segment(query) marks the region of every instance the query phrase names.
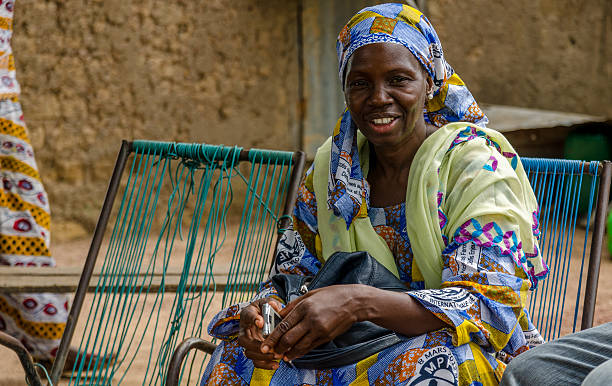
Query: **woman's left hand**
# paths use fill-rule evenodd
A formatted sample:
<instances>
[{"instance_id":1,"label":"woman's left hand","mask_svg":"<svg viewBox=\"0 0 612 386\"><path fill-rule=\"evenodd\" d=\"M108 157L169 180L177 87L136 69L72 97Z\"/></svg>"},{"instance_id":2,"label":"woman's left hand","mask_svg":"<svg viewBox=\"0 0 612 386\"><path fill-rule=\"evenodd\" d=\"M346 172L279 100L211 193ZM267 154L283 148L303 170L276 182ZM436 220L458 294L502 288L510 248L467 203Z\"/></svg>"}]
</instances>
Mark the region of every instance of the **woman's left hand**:
<instances>
[{"instance_id":1,"label":"woman's left hand","mask_svg":"<svg viewBox=\"0 0 612 386\"><path fill-rule=\"evenodd\" d=\"M357 285L335 285L313 290L288 304L279 314L284 319L262 343L262 352L267 353L271 351L277 354L282 354L285 360L291 360L300 357L322 344L330 341L350 328L355 322L359 321L358 311L361 305L359 299L363 292L367 290L367 286Z\"/></svg>"}]
</instances>

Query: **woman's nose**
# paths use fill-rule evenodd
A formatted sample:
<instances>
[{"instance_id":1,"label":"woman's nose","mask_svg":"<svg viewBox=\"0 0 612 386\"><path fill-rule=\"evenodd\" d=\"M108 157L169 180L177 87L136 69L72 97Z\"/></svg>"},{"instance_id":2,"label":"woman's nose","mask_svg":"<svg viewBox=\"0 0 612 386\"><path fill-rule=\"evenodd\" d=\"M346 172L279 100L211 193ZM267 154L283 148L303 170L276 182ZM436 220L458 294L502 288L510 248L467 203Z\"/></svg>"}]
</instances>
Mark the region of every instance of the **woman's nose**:
<instances>
[{"instance_id":1,"label":"woman's nose","mask_svg":"<svg viewBox=\"0 0 612 386\"><path fill-rule=\"evenodd\" d=\"M389 104L393 101L387 90L384 84L378 83L380 84L375 84L373 88L372 87L372 92L369 99L371 104L376 106Z\"/></svg>"}]
</instances>

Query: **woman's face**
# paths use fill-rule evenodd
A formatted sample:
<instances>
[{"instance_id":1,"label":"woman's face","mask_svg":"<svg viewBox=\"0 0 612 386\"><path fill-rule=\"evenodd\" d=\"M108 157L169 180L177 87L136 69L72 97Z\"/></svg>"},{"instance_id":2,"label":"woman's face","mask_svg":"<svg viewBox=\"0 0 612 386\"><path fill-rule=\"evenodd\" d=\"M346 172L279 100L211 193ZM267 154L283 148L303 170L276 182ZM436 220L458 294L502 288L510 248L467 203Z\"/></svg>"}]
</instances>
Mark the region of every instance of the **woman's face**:
<instances>
[{"instance_id":1,"label":"woman's face","mask_svg":"<svg viewBox=\"0 0 612 386\"><path fill-rule=\"evenodd\" d=\"M376 146L389 146L400 145L409 139L415 130L425 132L425 124L423 116L423 109L427 94L433 83L411 52L402 45L391 43L378 43L364 46L356 50L347 64L347 73L345 83L345 96L348 108L356 125L369 141Z\"/></svg>"}]
</instances>

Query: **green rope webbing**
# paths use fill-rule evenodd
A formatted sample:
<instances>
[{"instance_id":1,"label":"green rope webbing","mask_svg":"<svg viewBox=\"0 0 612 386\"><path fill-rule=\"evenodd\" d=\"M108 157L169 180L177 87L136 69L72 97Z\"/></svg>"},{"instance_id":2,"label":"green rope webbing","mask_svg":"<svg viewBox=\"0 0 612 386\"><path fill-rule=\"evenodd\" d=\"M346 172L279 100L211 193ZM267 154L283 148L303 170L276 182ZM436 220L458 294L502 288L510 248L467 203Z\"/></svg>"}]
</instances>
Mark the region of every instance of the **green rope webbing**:
<instances>
[{"instance_id":1,"label":"green rope webbing","mask_svg":"<svg viewBox=\"0 0 612 386\"><path fill-rule=\"evenodd\" d=\"M574 160L539 159L522 158L522 162L538 201L539 211L537 215L540 233L540 250L549 268L549 272L546 280L541 281L530 296L527 308L532 321L545 340L553 340L564 334L574 332L578 321L580 301L584 294L582 288L584 266L589 236L590 218L596 202L599 162L585 162ZM586 229L576 232L580 216L581 201L587 211L585 215ZM573 245L582 241L582 249L579 253L574 250ZM572 320L565 307L573 307ZM589 194L581 198L582 190Z\"/></svg>"},{"instance_id":2,"label":"green rope webbing","mask_svg":"<svg viewBox=\"0 0 612 386\"><path fill-rule=\"evenodd\" d=\"M235 147L144 141L136 141L131 145L134 155L122 181L123 189L105 255L97 260L100 271L99 280L89 302L85 304L81 317L84 332L78 343L78 353L91 353L76 358L69 385L120 385L131 372L146 385L163 384L169 359L177 343L190 336L206 336L204 319L219 310L219 303L211 309L218 284L213 273L221 271L224 265L215 264L216 257L231 253L228 276L220 304L225 305L250 298L266 274L276 237L276 228L287 192L294 153L251 149L245 158L243 149ZM203 358L192 355L182 376L196 382L203 370ZM169 267L179 272L176 292L168 292ZM236 230L234 245L224 245L232 229ZM145 347L145 334L152 336L153 345ZM244 185L243 192L236 196L237 185ZM233 202L239 195L245 201ZM233 213L241 216L231 221ZM159 284L159 291L151 289Z\"/></svg>"}]
</instances>

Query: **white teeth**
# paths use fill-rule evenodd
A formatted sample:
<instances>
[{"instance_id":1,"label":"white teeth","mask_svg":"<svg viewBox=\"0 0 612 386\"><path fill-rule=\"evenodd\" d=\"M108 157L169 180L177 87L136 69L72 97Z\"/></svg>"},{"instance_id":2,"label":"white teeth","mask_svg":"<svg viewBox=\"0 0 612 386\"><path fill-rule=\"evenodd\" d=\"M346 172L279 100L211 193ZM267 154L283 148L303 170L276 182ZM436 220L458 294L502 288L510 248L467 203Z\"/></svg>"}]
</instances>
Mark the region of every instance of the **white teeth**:
<instances>
[{"instance_id":1,"label":"white teeth","mask_svg":"<svg viewBox=\"0 0 612 386\"><path fill-rule=\"evenodd\" d=\"M372 122L377 125L382 125L391 123L394 119L389 117L387 118L381 118L373 119Z\"/></svg>"}]
</instances>

